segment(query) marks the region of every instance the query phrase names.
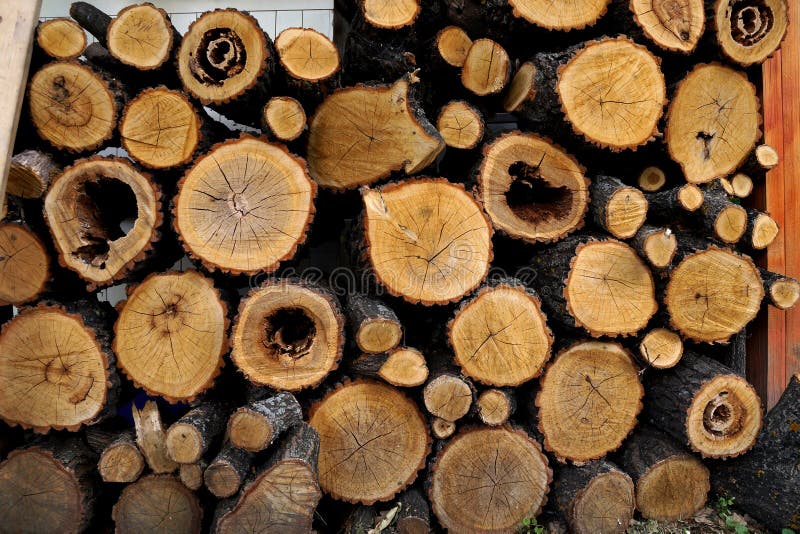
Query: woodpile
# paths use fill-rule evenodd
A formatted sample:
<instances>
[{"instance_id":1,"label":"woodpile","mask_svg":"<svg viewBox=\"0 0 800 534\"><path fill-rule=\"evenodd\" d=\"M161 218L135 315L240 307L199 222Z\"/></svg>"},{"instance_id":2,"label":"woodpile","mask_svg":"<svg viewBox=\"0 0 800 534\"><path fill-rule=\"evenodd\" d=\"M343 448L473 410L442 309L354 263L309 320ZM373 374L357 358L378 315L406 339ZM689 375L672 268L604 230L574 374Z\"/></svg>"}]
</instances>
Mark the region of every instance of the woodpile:
<instances>
[{"instance_id":1,"label":"woodpile","mask_svg":"<svg viewBox=\"0 0 800 534\"><path fill-rule=\"evenodd\" d=\"M581 0L555 9L551 0L359 0L336 3L349 24L340 49L319 31L292 27L270 38L251 15L232 6L203 14L180 36L163 8L144 2L110 15L82 1L72 5L71 18L41 22L0 227L0 453L0 530L48 532L321 532L514 533L525 523L561 521L574 533L624 532L633 518L684 520L705 506L711 491L728 496L771 529L800 527L798 376L769 415L738 364L746 327L767 305L790 310L800 299L800 282L757 266L780 230L773 217L752 207L766 172L779 163L779 152L762 142L760 102L753 69L779 48L788 21L784 0ZM106 288L125 286L125 298L112 307L105 300ZM218 114L262 133L240 133L212 117ZM85 29L98 41L86 46Z\"/></svg>"}]
</instances>

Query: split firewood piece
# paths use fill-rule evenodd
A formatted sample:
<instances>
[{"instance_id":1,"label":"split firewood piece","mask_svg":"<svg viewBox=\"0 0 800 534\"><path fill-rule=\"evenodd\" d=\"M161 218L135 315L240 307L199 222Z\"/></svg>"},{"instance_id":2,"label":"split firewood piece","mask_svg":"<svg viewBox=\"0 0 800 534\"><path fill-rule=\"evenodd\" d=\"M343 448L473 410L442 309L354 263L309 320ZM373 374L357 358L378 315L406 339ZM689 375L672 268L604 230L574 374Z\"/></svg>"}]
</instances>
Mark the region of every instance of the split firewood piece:
<instances>
[{"instance_id":1,"label":"split firewood piece","mask_svg":"<svg viewBox=\"0 0 800 534\"><path fill-rule=\"evenodd\" d=\"M760 269L761 277L763 281L764 290L770 304L780 309L785 310L789 309L795 306L800 298L800 282L793 278L788 277L762 269Z\"/></svg>"},{"instance_id":2,"label":"split firewood piece","mask_svg":"<svg viewBox=\"0 0 800 534\"><path fill-rule=\"evenodd\" d=\"M488 389L480 394L476 402L479 419L484 423L491 426L495 426L505 424L513 414L516 408L516 402L513 392L508 389Z\"/></svg>"},{"instance_id":3,"label":"split firewood piece","mask_svg":"<svg viewBox=\"0 0 800 534\"><path fill-rule=\"evenodd\" d=\"M607 336L625 336L635 334L645 327L657 310L653 275L645 263L631 247L624 243L613 239L596 239L584 236L574 236L566 239L550 249L546 255L542 254L533 257L533 266L537 271L536 285L549 319L556 319L570 326L582 327L594 337Z\"/></svg>"},{"instance_id":4,"label":"split firewood piece","mask_svg":"<svg viewBox=\"0 0 800 534\"><path fill-rule=\"evenodd\" d=\"M460 27L451 25L444 28L438 32L435 38L435 48L434 53L436 57L440 58L447 65L451 67L460 69L466 61L467 55L472 45L472 41L466 32Z\"/></svg>"},{"instance_id":5,"label":"split firewood piece","mask_svg":"<svg viewBox=\"0 0 800 534\"><path fill-rule=\"evenodd\" d=\"M513 10L514 17L522 18L535 25L551 30L567 30L582 29L588 26L592 26L601 16L605 14L610 0L579 0L570 5L568 9L558 9L548 0L508 0Z\"/></svg>"},{"instance_id":6,"label":"split firewood piece","mask_svg":"<svg viewBox=\"0 0 800 534\"><path fill-rule=\"evenodd\" d=\"M299 403L291 393L281 392L274 396L264 399L252 402L238 409L230 416L227 426L227 433L233 445L250 452L258 452L265 449L286 431L303 420L303 414Z\"/></svg>"},{"instance_id":7,"label":"split firewood piece","mask_svg":"<svg viewBox=\"0 0 800 534\"><path fill-rule=\"evenodd\" d=\"M595 177L592 181L590 190L592 214L594 222L613 236L622 239L632 238L645 222L648 209L648 201L640 190L626 185L616 178L602 175Z\"/></svg>"},{"instance_id":8,"label":"split firewood piece","mask_svg":"<svg viewBox=\"0 0 800 534\"><path fill-rule=\"evenodd\" d=\"M175 477L167 475L151 475L125 487L112 511L116 532L120 534L134 534L144 532L179 532L189 534L199 534L201 530L202 509L198 497Z\"/></svg>"},{"instance_id":9,"label":"split firewood piece","mask_svg":"<svg viewBox=\"0 0 800 534\"><path fill-rule=\"evenodd\" d=\"M0 464L0 515L3 528L11 532L61 533L82 533L91 522L97 489L94 484L96 457L79 438L71 436L64 438L55 438L30 447L11 451L7 459Z\"/></svg>"},{"instance_id":10,"label":"split firewood piece","mask_svg":"<svg viewBox=\"0 0 800 534\"><path fill-rule=\"evenodd\" d=\"M116 126L118 114L121 109L122 96L114 86L88 67L76 61L52 62L34 73L28 86L28 98L32 122L41 138L47 141L57 149L75 153L96 149L112 138Z\"/></svg>"},{"instance_id":11,"label":"split firewood piece","mask_svg":"<svg viewBox=\"0 0 800 534\"><path fill-rule=\"evenodd\" d=\"M276 138L281 141L288 142L293 141L299 137L305 130L307 117L302 105L296 99L286 96L277 96L271 98L264 107L262 119L262 126L267 130Z\"/></svg>"},{"instance_id":12,"label":"split firewood piece","mask_svg":"<svg viewBox=\"0 0 800 534\"><path fill-rule=\"evenodd\" d=\"M309 125L309 136L307 156L310 174L321 186L339 190L373 183L389 176L392 172L402 170L409 174L415 174L430 165L445 147L444 141L433 126L425 117L420 106L410 92L412 85L420 81L413 72L390 85L361 85L336 91L319 106Z\"/></svg>"},{"instance_id":13,"label":"split firewood piece","mask_svg":"<svg viewBox=\"0 0 800 534\"><path fill-rule=\"evenodd\" d=\"M371 381L352 381L338 387L313 407L309 413L309 424L320 434L319 476L321 488L333 498L355 503L372 504L377 501L388 501L414 481L419 470L423 468L431 443L427 422L413 401L391 386Z\"/></svg>"},{"instance_id":14,"label":"split firewood piece","mask_svg":"<svg viewBox=\"0 0 800 534\"><path fill-rule=\"evenodd\" d=\"M666 85L660 67L660 60L644 47L636 44L624 37L603 39L588 43L576 52L565 66L560 70L556 89L565 115L576 133L582 135L587 141L612 150L635 149L651 140L656 132L666 99ZM566 11L555 9L558 13Z\"/></svg>"},{"instance_id":15,"label":"split firewood piece","mask_svg":"<svg viewBox=\"0 0 800 534\"><path fill-rule=\"evenodd\" d=\"M748 221L748 215L745 209L741 206L732 202L718 181L704 191L704 203L700 210L702 217L702 222L707 232L715 238L725 243L732 244L738 243L747 229Z\"/></svg>"},{"instance_id":16,"label":"split firewood piece","mask_svg":"<svg viewBox=\"0 0 800 534\"><path fill-rule=\"evenodd\" d=\"M249 530L256 526L262 531L269 532L275 529L286 534L303 534L311 531L315 510L322 495L318 482L318 456L320 448L320 440L316 431L305 423L300 423L285 436L276 450L243 489L235 502L222 502L217 508L214 521L215 531L224 534Z\"/></svg>"},{"instance_id":17,"label":"split firewood piece","mask_svg":"<svg viewBox=\"0 0 800 534\"><path fill-rule=\"evenodd\" d=\"M204 475L205 486L217 498L229 498L237 492L250 470L253 460L253 454L238 448L228 442L205 470Z\"/></svg>"},{"instance_id":18,"label":"split firewood piece","mask_svg":"<svg viewBox=\"0 0 800 534\"><path fill-rule=\"evenodd\" d=\"M240 371L253 383L287 391L295 391L316 386L333 370L337 367L342 354L344 340L343 333L344 319L335 295L331 291L307 282L291 279L270 281L250 291L248 297L242 300L231 334L231 358Z\"/></svg>"},{"instance_id":19,"label":"split firewood piece","mask_svg":"<svg viewBox=\"0 0 800 534\"><path fill-rule=\"evenodd\" d=\"M665 136L665 140L670 156L681 165L686 180L691 183L703 183L730 174L745 160L760 136L760 106L755 87L743 73L717 63L697 65L679 84L669 106Z\"/></svg>"},{"instance_id":20,"label":"split firewood piece","mask_svg":"<svg viewBox=\"0 0 800 534\"><path fill-rule=\"evenodd\" d=\"M734 498L737 507L756 518L772 531L779 532L784 529L797 527L798 504L800 500L800 473L797 469L800 457L800 374L794 374L779 401L766 417L764 425L753 449L742 457L712 464L712 483L717 494Z\"/></svg>"},{"instance_id":21,"label":"split firewood piece","mask_svg":"<svg viewBox=\"0 0 800 534\"><path fill-rule=\"evenodd\" d=\"M431 506L441 525L451 532L510 532L518 528L524 518L538 515L547 498L552 473L538 443L522 431L503 426L494 428L478 427L465 430L450 440L438 456L429 473L429 487L428 494Z\"/></svg>"},{"instance_id":22,"label":"split firewood piece","mask_svg":"<svg viewBox=\"0 0 800 534\"><path fill-rule=\"evenodd\" d=\"M330 90L338 84L338 78L333 78L340 70L340 60L339 53L334 43L326 36L312 29L295 27L283 30L275 40L275 46L280 64L283 68L287 75L285 81L289 92L311 107L316 107Z\"/></svg>"},{"instance_id":23,"label":"split firewood piece","mask_svg":"<svg viewBox=\"0 0 800 534\"><path fill-rule=\"evenodd\" d=\"M509 86L503 101L503 107L505 111L511 113L520 109L522 105L534 99L536 94L536 66L531 62L524 62L517 70Z\"/></svg>"},{"instance_id":24,"label":"split firewood piece","mask_svg":"<svg viewBox=\"0 0 800 534\"><path fill-rule=\"evenodd\" d=\"M361 11L365 21L374 27L379 28L394 30L413 24L416 20L421 8L418 0L365 0L361 3Z\"/></svg>"},{"instance_id":25,"label":"split firewood piece","mask_svg":"<svg viewBox=\"0 0 800 534\"><path fill-rule=\"evenodd\" d=\"M644 169L639 175L637 179L637 186L643 191L649 193L654 193L660 191L666 183L666 175L662 169L654 166L651 166Z\"/></svg>"},{"instance_id":26,"label":"split firewood piece","mask_svg":"<svg viewBox=\"0 0 800 534\"><path fill-rule=\"evenodd\" d=\"M37 28L36 43L41 51L51 58L58 60L68 60L78 58L83 52L87 44L86 34L79 24L68 18L54 18L40 23Z\"/></svg>"},{"instance_id":27,"label":"split firewood piece","mask_svg":"<svg viewBox=\"0 0 800 534\"><path fill-rule=\"evenodd\" d=\"M114 411L119 383L114 367L114 359L108 343L109 325L103 309L88 301L78 301L71 305L44 304L25 310L4 325L0 337L0 410L0 416L6 423L32 429L40 433L47 433L50 429L76 431L81 425L96 423Z\"/></svg>"},{"instance_id":28,"label":"split firewood piece","mask_svg":"<svg viewBox=\"0 0 800 534\"><path fill-rule=\"evenodd\" d=\"M642 29L647 37L660 48L670 51L688 54L694 51L704 31L706 15L703 0L690 0L683 2L675 2L671 0L631 0L630 7L635 21Z\"/></svg>"},{"instance_id":29,"label":"split firewood piece","mask_svg":"<svg viewBox=\"0 0 800 534\"><path fill-rule=\"evenodd\" d=\"M626 532L634 514L635 500L635 488L630 476L611 463L603 460L589 462L583 466L564 466L558 470L553 489L557 509L567 520L572 532L576 534L613 533L622 534Z\"/></svg>"},{"instance_id":30,"label":"split firewood piece","mask_svg":"<svg viewBox=\"0 0 800 534\"><path fill-rule=\"evenodd\" d=\"M770 246L778 236L780 232L780 228L775 220L767 214L751 209L746 209L747 217L747 225L742 242L754 250L763 250Z\"/></svg>"},{"instance_id":31,"label":"split firewood piece","mask_svg":"<svg viewBox=\"0 0 800 534\"><path fill-rule=\"evenodd\" d=\"M169 456L166 443L166 433L162 424L158 406L154 401L147 400L141 410L133 406L132 411L136 435L136 441L148 465L154 473L170 473L178 469L178 464Z\"/></svg>"},{"instance_id":32,"label":"split firewood piece","mask_svg":"<svg viewBox=\"0 0 800 534\"><path fill-rule=\"evenodd\" d=\"M25 223L2 221L0 225L0 305L12 305L17 306L35 300L44 290L50 278L50 259L45 243Z\"/></svg>"},{"instance_id":33,"label":"split firewood piece","mask_svg":"<svg viewBox=\"0 0 800 534\"><path fill-rule=\"evenodd\" d=\"M455 422L469 413L475 394L475 388L466 378L450 373L440 373L429 381L423 390L423 399L425 407L431 415L448 421Z\"/></svg>"},{"instance_id":34,"label":"split firewood piece","mask_svg":"<svg viewBox=\"0 0 800 534\"><path fill-rule=\"evenodd\" d=\"M445 420L438 417L432 417L430 424L432 436L439 440L445 440L452 436L455 432L457 427L455 422Z\"/></svg>"},{"instance_id":35,"label":"split firewood piece","mask_svg":"<svg viewBox=\"0 0 800 534\"><path fill-rule=\"evenodd\" d=\"M635 481L636 495L636 507L646 519L661 521L672 521L688 519L705 505L710 486L708 469L698 459L681 448L679 444L655 429L641 425L626 442L623 453L623 466Z\"/></svg>"},{"instance_id":36,"label":"split firewood piece","mask_svg":"<svg viewBox=\"0 0 800 534\"><path fill-rule=\"evenodd\" d=\"M716 31L716 41L723 54L730 59L744 66L762 63L778 49L786 34L789 20L787 0L716 0L709 23Z\"/></svg>"},{"instance_id":37,"label":"split firewood piece","mask_svg":"<svg viewBox=\"0 0 800 534\"><path fill-rule=\"evenodd\" d=\"M668 328L660 327L655 327L647 332L642 338L639 344L639 351L642 359L646 365L659 369L665 369L673 367L679 362L683 355L684 346L681 337L676 333Z\"/></svg>"},{"instance_id":38,"label":"split firewood piece","mask_svg":"<svg viewBox=\"0 0 800 534\"><path fill-rule=\"evenodd\" d=\"M395 347L387 352L376 354L365 354L353 361L350 365L351 370L355 373L365 376L377 377L396 387L418 387L427 381L429 373L425 358L419 350L409 347Z\"/></svg>"},{"instance_id":39,"label":"split firewood piece","mask_svg":"<svg viewBox=\"0 0 800 534\"><path fill-rule=\"evenodd\" d=\"M678 240L670 228L643 225L636 233L630 241L631 246L637 251L642 258L646 259L651 266L656 269L666 269L671 265L678 248Z\"/></svg>"},{"instance_id":40,"label":"split firewood piece","mask_svg":"<svg viewBox=\"0 0 800 534\"><path fill-rule=\"evenodd\" d=\"M227 309L212 281L195 271L154 273L137 286L128 288L128 299L120 305L119 317L115 325L114 347L120 369L137 385L153 395L161 396L171 402L191 400L211 386L224 363L222 356L227 350Z\"/></svg>"},{"instance_id":41,"label":"split firewood piece","mask_svg":"<svg viewBox=\"0 0 800 534\"><path fill-rule=\"evenodd\" d=\"M203 486L204 480L204 474L207 464L204 460L197 461L199 462L188 464L181 464L179 470L179 477L182 483L189 489L193 491L197 491Z\"/></svg>"},{"instance_id":42,"label":"split firewood piece","mask_svg":"<svg viewBox=\"0 0 800 534\"><path fill-rule=\"evenodd\" d=\"M236 274L252 274L274 271L281 262L293 257L299 245L305 241L307 230L313 217L316 187L309 176L303 160L289 153L285 146L266 142L248 135L218 144L196 162L180 181L178 194L174 201L174 224L187 252L200 260L208 268Z\"/></svg>"},{"instance_id":43,"label":"split firewood piece","mask_svg":"<svg viewBox=\"0 0 800 534\"><path fill-rule=\"evenodd\" d=\"M492 255L491 228L489 221L474 198L462 185L450 183L445 178L421 178L387 185L379 189L363 189L362 196L364 207L364 222L367 256L377 280L393 295L400 296L410 303L427 305L444 304L458 300L478 286L487 274Z\"/></svg>"},{"instance_id":44,"label":"split firewood piece","mask_svg":"<svg viewBox=\"0 0 800 534\"><path fill-rule=\"evenodd\" d=\"M181 464L185 464L198 462L208 452L225 430L229 412L227 404L223 402L205 402L191 410L170 426L166 434L166 445L169 456L175 461Z\"/></svg>"},{"instance_id":45,"label":"split firewood piece","mask_svg":"<svg viewBox=\"0 0 800 534\"><path fill-rule=\"evenodd\" d=\"M44 212L59 255L59 262L74 271L88 283L90 289L111 284L122 279L141 261L151 256L153 243L159 238L158 228L162 222L160 190L148 175L140 172L127 159L94 157L77 161L54 180L45 196ZM121 224L130 220L134 221L129 230L123 230Z\"/></svg>"},{"instance_id":46,"label":"split firewood piece","mask_svg":"<svg viewBox=\"0 0 800 534\"><path fill-rule=\"evenodd\" d=\"M540 389L535 402L538 409L539 431L544 435L544 447L555 454L560 461L570 460L580 462L600 458L609 452L616 450L636 424L636 418L642 408L643 388L639 379L639 369L630 353L619 344L594 341L588 341L575 344L561 351L549 366L540 381Z\"/></svg>"},{"instance_id":47,"label":"split firewood piece","mask_svg":"<svg viewBox=\"0 0 800 534\"><path fill-rule=\"evenodd\" d=\"M190 161L201 139L201 120L194 108L184 94L162 87L145 89L130 102L125 109L120 122L119 128L123 147L134 160L149 168L156 169L165 169L182 165Z\"/></svg>"},{"instance_id":48,"label":"split firewood piece","mask_svg":"<svg viewBox=\"0 0 800 534\"><path fill-rule=\"evenodd\" d=\"M754 187L753 180L746 174L742 173L738 173L730 179L730 183L733 189L734 195L740 198L747 198L752 192Z\"/></svg>"},{"instance_id":49,"label":"split firewood piece","mask_svg":"<svg viewBox=\"0 0 800 534\"><path fill-rule=\"evenodd\" d=\"M402 326L394 311L383 302L359 293L352 293L348 298L347 304L348 322L354 340L359 349L367 353L381 353L389 351L396 347L402 339L403 333Z\"/></svg>"},{"instance_id":50,"label":"split firewood piece","mask_svg":"<svg viewBox=\"0 0 800 534\"><path fill-rule=\"evenodd\" d=\"M705 197L705 193L701 188L694 184L684 184L684 185L661 191L647 195L648 205L648 218L657 221L664 223L671 224L678 218L697 211L702 207Z\"/></svg>"},{"instance_id":51,"label":"split firewood piece","mask_svg":"<svg viewBox=\"0 0 800 534\"><path fill-rule=\"evenodd\" d=\"M456 310L454 319L448 325L449 342L453 349L455 363L459 365L464 374L484 384L495 386L518 386L540 375L546 362L550 358L553 339L537 294L516 280L510 279L494 284L485 286Z\"/></svg>"},{"instance_id":52,"label":"split firewood piece","mask_svg":"<svg viewBox=\"0 0 800 534\"><path fill-rule=\"evenodd\" d=\"M747 452L754 444L762 423L762 412L760 399L755 390L746 380L715 360L687 350L676 367L649 376L645 383L648 400L645 415L654 426L669 433L682 443L688 443L693 450L708 458L730 458Z\"/></svg>"},{"instance_id":53,"label":"split firewood piece","mask_svg":"<svg viewBox=\"0 0 800 534\"><path fill-rule=\"evenodd\" d=\"M134 439L134 431L125 431L120 433L102 450L97 466L97 470L104 482L115 483L131 483L136 481L142 473L145 466L145 460Z\"/></svg>"},{"instance_id":54,"label":"split firewood piece","mask_svg":"<svg viewBox=\"0 0 800 534\"><path fill-rule=\"evenodd\" d=\"M448 147L460 149L473 149L480 143L484 134L484 122L481 114L473 105L461 100L454 100L447 103L440 111L437 121L437 129Z\"/></svg>"},{"instance_id":55,"label":"split firewood piece","mask_svg":"<svg viewBox=\"0 0 800 534\"><path fill-rule=\"evenodd\" d=\"M61 172L61 166L54 161L51 155L38 150L26 150L13 156L8 176L6 193L23 198L41 198L49 186L53 178Z\"/></svg>"},{"instance_id":56,"label":"split firewood piece","mask_svg":"<svg viewBox=\"0 0 800 534\"><path fill-rule=\"evenodd\" d=\"M706 249L687 255L671 272L665 295L666 308L670 315L670 325L686 337L695 341L711 343L727 341L755 317L760 307L764 292L758 270L750 258L716 246L711 246Z\"/></svg>"},{"instance_id":57,"label":"split firewood piece","mask_svg":"<svg viewBox=\"0 0 800 534\"><path fill-rule=\"evenodd\" d=\"M535 134L518 132L512 132L503 135L485 147L483 160L477 174L479 197L494 227L510 236L530 242L547 242L559 240L582 226L589 202L589 181L584 175L585 169L569 154L547 140Z\"/></svg>"},{"instance_id":58,"label":"split firewood piece","mask_svg":"<svg viewBox=\"0 0 800 534\"><path fill-rule=\"evenodd\" d=\"M481 96L493 95L502 92L510 80L511 72L511 60L508 54L500 44L490 39L482 38L472 42L464 62L461 72L461 80L464 87L476 95Z\"/></svg>"}]
</instances>

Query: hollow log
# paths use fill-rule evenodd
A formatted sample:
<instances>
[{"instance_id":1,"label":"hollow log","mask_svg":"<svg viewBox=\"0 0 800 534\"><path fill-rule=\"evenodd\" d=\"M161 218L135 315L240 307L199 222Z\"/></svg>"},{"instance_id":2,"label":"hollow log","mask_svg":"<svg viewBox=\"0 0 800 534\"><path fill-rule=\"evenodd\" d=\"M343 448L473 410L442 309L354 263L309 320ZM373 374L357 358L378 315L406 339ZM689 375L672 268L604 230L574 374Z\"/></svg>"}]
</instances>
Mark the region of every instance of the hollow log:
<instances>
[{"instance_id":1,"label":"hollow log","mask_svg":"<svg viewBox=\"0 0 800 534\"><path fill-rule=\"evenodd\" d=\"M387 352L376 354L366 354L351 362L350 369L355 373L360 375L379 378L395 387L418 387L427 381L429 373L425 358L420 351L411 347L400 346L394 348Z\"/></svg>"},{"instance_id":2,"label":"hollow log","mask_svg":"<svg viewBox=\"0 0 800 534\"><path fill-rule=\"evenodd\" d=\"M476 401L477 413L481 422L490 426L498 426L506 423L516 410L516 401L512 390L508 389L496 389L492 388L486 390L479 395Z\"/></svg>"},{"instance_id":3,"label":"hollow log","mask_svg":"<svg viewBox=\"0 0 800 534\"><path fill-rule=\"evenodd\" d=\"M175 461L181 464L196 463L208 452L225 430L229 410L225 402L208 401L191 410L170 426L166 434L166 446L169 456Z\"/></svg>"},{"instance_id":4,"label":"hollow log","mask_svg":"<svg viewBox=\"0 0 800 534\"><path fill-rule=\"evenodd\" d=\"M252 465L253 459L252 453L236 448L230 443L226 443L204 471L204 482L207 489L217 498L225 498L230 497L238 491L248 474Z\"/></svg>"},{"instance_id":5,"label":"hollow log","mask_svg":"<svg viewBox=\"0 0 800 534\"><path fill-rule=\"evenodd\" d=\"M402 326L394 311L382 301L357 293L353 293L348 297L347 306L348 324L352 333L352 337L359 349L367 353L382 353L394 349L400 342L403 336Z\"/></svg>"},{"instance_id":6,"label":"hollow log","mask_svg":"<svg viewBox=\"0 0 800 534\"><path fill-rule=\"evenodd\" d=\"M779 309L786 310L795 306L800 298L800 282L793 278L761 269L759 269L763 283L765 295L769 303Z\"/></svg>"},{"instance_id":7,"label":"hollow log","mask_svg":"<svg viewBox=\"0 0 800 534\"><path fill-rule=\"evenodd\" d=\"M305 111L301 104L294 98L286 96L277 96L272 98L264 105L262 120L262 126L277 139L284 142L289 142L295 140L302 135L306 128L306 121L307 119Z\"/></svg>"},{"instance_id":8,"label":"hollow log","mask_svg":"<svg viewBox=\"0 0 800 534\"><path fill-rule=\"evenodd\" d=\"M786 34L789 18L788 13L789 9L785 0L747 0L743 1L723 0L716 0L709 16L709 26L716 31L716 41L725 57L744 66L762 63L778 49Z\"/></svg>"},{"instance_id":9,"label":"hollow log","mask_svg":"<svg viewBox=\"0 0 800 534\"><path fill-rule=\"evenodd\" d=\"M97 470L104 482L119 483L132 483L138 479L145 467L145 460L136 443L133 431L122 431L103 448L97 463Z\"/></svg>"},{"instance_id":10,"label":"hollow log","mask_svg":"<svg viewBox=\"0 0 800 534\"><path fill-rule=\"evenodd\" d=\"M636 188L623 184L619 179L603 175L595 177L592 181L590 189L591 203L591 212L595 224L602 228L614 237L621 239L625 239L633 237L645 222L648 209L648 203L644 194Z\"/></svg>"},{"instance_id":11,"label":"hollow log","mask_svg":"<svg viewBox=\"0 0 800 534\"><path fill-rule=\"evenodd\" d=\"M132 415L135 427L136 441L148 465L153 472L158 474L165 473L172 473L178 468L178 464L169 456L166 441L166 433L162 423L158 405L153 401L147 400L141 410L132 406Z\"/></svg>"},{"instance_id":12,"label":"hollow log","mask_svg":"<svg viewBox=\"0 0 800 534\"><path fill-rule=\"evenodd\" d=\"M187 488L175 477L167 475L151 475L125 487L113 509L112 514L116 532L122 534L148 532L182 532L188 534L199 534L201 530L202 509L196 495Z\"/></svg>"},{"instance_id":13,"label":"hollow log","mask_svg":"<svg viewBox=\"0 0 800 534\"><path fill-rule=\"evenodd\" d=\"M23 198L41 198L49 186L53 178L60 173L62 169L58 163L54 161L52 155L38 150L26 150L13 156L9 172L6 193Z\"/></svg>"},{"instance_id":14,"label":"hollow log","mask_svg":"<svg viewBox=\"0 0 800 534\"><path fill-rule=\"evenodd\" d=\"M287 392L283 392L268 398L252 402L236 410L229 418L227 429L228 435L233 445L250 452L258 452L265 449L285 432L302 421L303 415L300 405L293 395Z\"/></svg>"},{"instance_id":15,"label":"hollow log","mask_svg":"<svg viewBox=\"0 0 800 534\"><path fill-rule=\"evenodd\" d=\"M667 51L689 54L695 50L705 29L706 18L704 0L692 0L678 3L667 0L631 0L630 7L635 23L640 26L644 33L654 44Z\"/></svg>"},{"instance_id":16,"label":"hollow log","mask_svg":"<svg viewBox=\"0 0 800 534\"><path fill-rule=\"evenodd\" d=\"M36 44L39 50L47 56L57 60L66 60L77 59L83 52L87 44L85 32L75 21L68 18L55 18L40 22L36 31Z\"/></svg>"}]
</instances>

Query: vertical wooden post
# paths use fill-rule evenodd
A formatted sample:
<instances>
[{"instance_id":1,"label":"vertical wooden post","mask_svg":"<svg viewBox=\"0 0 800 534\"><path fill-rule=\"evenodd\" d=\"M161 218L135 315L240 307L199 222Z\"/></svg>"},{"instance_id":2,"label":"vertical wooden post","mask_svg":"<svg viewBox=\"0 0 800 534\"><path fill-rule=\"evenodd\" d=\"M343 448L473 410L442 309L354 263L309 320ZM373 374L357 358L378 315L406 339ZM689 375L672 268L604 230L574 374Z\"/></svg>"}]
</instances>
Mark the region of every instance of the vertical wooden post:
<instances>
[{"instance_id":1,"label":"vertical wooden post","mask_svg":"<svg viewBox=\"0 0 800 534\"><path fill-rule=\"evenodd\" d=\"M0 200L4 197L20 112L25 90L33 42L42 0L3 0L0 6L0 96L0 159Z\"/></svg>"}]
</instances>

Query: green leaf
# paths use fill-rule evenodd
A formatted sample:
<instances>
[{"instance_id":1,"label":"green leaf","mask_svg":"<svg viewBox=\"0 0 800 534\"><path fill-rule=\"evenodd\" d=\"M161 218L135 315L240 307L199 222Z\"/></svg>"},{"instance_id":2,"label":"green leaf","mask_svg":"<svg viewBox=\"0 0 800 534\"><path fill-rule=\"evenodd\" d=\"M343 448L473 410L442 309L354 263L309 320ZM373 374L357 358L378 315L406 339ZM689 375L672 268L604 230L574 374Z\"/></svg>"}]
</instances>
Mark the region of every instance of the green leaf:
<instances>
[{"instance_id":1,"label":"green leaf","mask_svg":"<svg viewBox=\"0 0 800 534\"><path fill-rule=\"evenodd\" d=\"M791 529L787 528L783 528L781 532L781 534L795 534L795 531Z\"/></svg>"},{"instance_id":2,"label":"green leaf","mask_svg":"<svg viewBox=\"0 0 800 534\"><path fill-rule=\"evenodd\" d=\"M525 526L530 526L531 522L531 518L527 517L522 520L522 525Z\"/></svg>"}]
</instances>

